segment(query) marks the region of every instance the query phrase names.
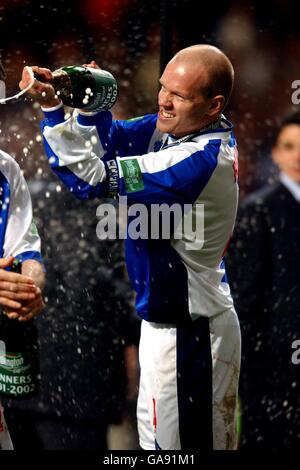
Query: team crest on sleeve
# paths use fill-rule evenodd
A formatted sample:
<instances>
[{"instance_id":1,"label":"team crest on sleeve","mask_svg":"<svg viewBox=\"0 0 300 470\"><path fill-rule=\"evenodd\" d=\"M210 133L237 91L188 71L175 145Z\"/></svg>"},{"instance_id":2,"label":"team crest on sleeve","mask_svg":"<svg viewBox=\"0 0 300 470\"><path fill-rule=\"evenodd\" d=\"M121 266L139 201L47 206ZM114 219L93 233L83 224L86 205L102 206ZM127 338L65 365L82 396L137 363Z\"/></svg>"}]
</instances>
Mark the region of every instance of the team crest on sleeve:
<instances>
[{"instance_id":1,"label":"team crest on sleeve","mask_svg":"<svg viewBox=\"0 0 300 470\"><path fill-rule=\"evenodd\" d=\"M137 159L120 159L120 163L122 168L126 191L128 193L139 191L144 189L144 184L140 167Z\"/></svg>"}]
</instances>

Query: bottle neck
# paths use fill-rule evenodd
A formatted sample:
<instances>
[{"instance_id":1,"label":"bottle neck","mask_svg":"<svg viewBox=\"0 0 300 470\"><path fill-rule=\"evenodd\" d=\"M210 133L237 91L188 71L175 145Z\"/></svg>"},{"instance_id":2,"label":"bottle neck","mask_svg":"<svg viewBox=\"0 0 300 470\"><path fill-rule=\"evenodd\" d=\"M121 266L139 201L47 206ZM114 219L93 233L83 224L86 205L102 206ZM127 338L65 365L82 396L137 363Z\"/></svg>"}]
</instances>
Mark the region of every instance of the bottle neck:
<instances>
[{"instance_id":1,"label":"bottle neck","mask_svg":"<svg viewBox=\"0 0 300 470\"><path fill-rule=\"evenodd\" d=\"M59 87L68 88L72 86L70 78L68 73L63 70L58 69L52 73L53 77L51 83L54 87L54 88Z\"/></svg>"},{"instance_id":2,"label":"bottle neck","mask_svg":"<svg viewBox=\"0 0 300 470\"><path fill-rule=\"evenodd\" d=\"M43 83L48 83L52 85L56 90L61 87L66 88L71 88L71 82L68 73L62 70L58 69L58 70L54 71L52 75L54 77L51 79L46 79L43 75L36 73L34 75L35 78L39 81Z\"/></svg>"}]
</instances>

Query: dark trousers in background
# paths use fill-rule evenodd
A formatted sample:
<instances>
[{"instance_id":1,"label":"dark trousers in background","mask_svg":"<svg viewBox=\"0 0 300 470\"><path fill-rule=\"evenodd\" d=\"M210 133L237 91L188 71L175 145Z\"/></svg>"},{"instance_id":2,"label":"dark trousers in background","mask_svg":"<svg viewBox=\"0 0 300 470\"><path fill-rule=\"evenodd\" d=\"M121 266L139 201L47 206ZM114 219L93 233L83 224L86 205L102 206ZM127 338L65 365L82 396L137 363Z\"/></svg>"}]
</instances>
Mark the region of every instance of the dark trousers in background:
<instances>
[{"instance_id":1,"label":"dark trousers in background","mask_svg":"<svg viewBox=\"0 0 300 470\"><path fill-rule=\"evenodd\" d=\"M15 450L107 450L107 423L98 423L87 421L54 417L15 409L5 408L5 414L6 418Z\"/></svg>"}]
</instances>

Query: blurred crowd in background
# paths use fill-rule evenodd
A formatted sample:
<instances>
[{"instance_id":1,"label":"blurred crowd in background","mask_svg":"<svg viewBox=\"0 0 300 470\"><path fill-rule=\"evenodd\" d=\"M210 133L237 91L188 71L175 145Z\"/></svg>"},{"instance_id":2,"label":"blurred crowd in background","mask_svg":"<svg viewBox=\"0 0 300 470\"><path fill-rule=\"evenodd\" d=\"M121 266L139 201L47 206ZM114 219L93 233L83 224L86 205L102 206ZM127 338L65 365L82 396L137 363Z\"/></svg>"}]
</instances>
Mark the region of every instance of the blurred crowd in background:
<instances>
[{"instance_id":1,"label":"blurred crowd in background","mask_svg":"<svg viewBox=\"0 0 300 470\"><path fill-rule=\"evenodd\" d=\"M41 0L0 0L0 52L7 76L6 84L8 96L17 92L22 70L25 65L39 65L53 70L62 66L87 63L94 59L102 68L112 72L119 84L119 100L112 110L115 118L124 119L156 111L158 86L160 71L161 12L162 0L55 0L49 3ZM234 123L239 149L241 201L245 195L266 183L272 183L277 172L270 158L270 150L273 134L282 117L300 107L292 103L292 81L299 79L300 35L294 0L277 0L262 2L257 0L212 2L201 2L197 0L174 0L169 2L169 21L172 26L172 53L191 44L208 43L218 46L229 56L235 68L236 80L233 95L225 114ZM61 187L50 175L44 152L39 126L42 115L38 105L27 98L0 105L0 147L16 158L24 172L27 180L41 183L39 197L35 198L37 206L44 200L48 207L59 207L61 199L51 196L50 185L54 193L61 193ZM55 230L53 222L60 212L49 210L50 230ZM117 297L129 288L123 278ZM98 275L107 282L108 273L102 270ZM81 229L74 223L73 232L75 237ZM111 272L116 268L112 259ZM102 256L107 257L111 247ZM121 333L115 333L121 342ZM131 301L127 299L127 310ZM70 226L67 233L73 233Z\"/></svg>"}]
</instances>

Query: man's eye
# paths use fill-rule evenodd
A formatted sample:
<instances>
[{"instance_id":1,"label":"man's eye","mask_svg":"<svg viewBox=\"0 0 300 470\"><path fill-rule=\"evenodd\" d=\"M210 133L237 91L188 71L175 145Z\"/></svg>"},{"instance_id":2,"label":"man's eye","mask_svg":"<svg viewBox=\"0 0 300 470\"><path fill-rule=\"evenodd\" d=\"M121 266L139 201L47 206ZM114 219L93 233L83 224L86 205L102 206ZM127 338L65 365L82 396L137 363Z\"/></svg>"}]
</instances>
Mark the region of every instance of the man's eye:
<instances>
[{"instance_id":1,"label":"man's eye","mask_svg":"<svg viewBox=\"0 0 300 470\"><path fill-rule=\"evenodd\" d=\"M292 150L294 149L294 145L289 143L284 143L286 144L282 144L282 148L286 150Z\"/></svg>"}]
</instances>

